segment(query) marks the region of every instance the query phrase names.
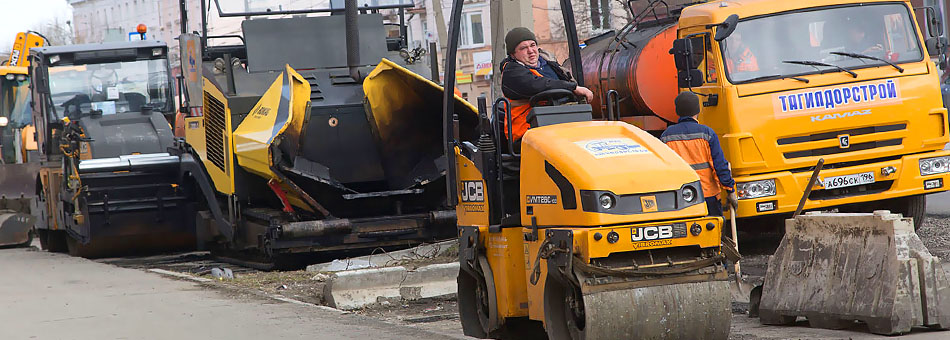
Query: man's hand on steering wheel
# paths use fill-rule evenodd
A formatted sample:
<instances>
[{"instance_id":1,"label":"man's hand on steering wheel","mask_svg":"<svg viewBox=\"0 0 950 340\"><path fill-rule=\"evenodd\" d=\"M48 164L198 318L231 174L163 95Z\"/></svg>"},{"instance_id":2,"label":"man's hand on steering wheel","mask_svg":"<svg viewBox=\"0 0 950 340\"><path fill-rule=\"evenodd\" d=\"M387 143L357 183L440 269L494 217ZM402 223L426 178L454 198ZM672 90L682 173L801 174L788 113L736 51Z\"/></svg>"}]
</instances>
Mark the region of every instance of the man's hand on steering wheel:
<instances>
[{"instance_id":1,"label":"man's hand on steering wheel","mask_svg":"<svg viewBox=\"0 0 950 340\"><path fill-rule=\"evenodd\" d=\"M585 97L587 102L591 103L593 99L593 94L591 90L585 87L581 86L577 86L573 92L575 94L578 96L582 96Z\"/></svg>"}]
</instances>

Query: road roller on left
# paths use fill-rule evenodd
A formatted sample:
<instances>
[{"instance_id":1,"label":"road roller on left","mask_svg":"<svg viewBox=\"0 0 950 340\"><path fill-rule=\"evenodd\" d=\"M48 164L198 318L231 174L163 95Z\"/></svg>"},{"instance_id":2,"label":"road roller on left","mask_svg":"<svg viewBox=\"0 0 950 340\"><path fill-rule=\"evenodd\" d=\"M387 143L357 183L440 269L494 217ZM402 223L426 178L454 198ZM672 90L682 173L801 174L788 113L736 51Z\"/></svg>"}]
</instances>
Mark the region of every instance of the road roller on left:
<instances>
[{"instance_id":1,"label":"road roller on left","mask_svg":"<svg viewBox=\"0 0 950 340\"><path fill-rule=\"evenodd\" d=\"M729 248L722 246L722 218L708 216L699 179L694 169L662 142L634 125L612 119L592 121L591 106L577 100L569 90L548 90L530 98L529 129L521 139L520 152L502 126L512 126L506 98L498 98L489 110L485 97L478 98L479 125L477 137L468 140L459 134L459 119L451 95L445 94L443 108L445 152L452 156L446 167L449 175L448 198L456 206L459 240L458 302L464 334L480 338L523 339L527 338L572 339L727 339L731 323L731 295L724 265ZM454 2L444 88L452 88L462 0ZM573 23L570 2L562 1L566 23ZM576 33L568 29L569 46L577 46ZM571 51L572 60L577 60L577 49Z\"/></svg>"},{"instance_id":2,"label":"road roller on left","mask_svg":"<svg viewBox=\"0 0 950 340\"><path fill-rule=\"evenodd\" d=\"M52 251L67 251L74 256L95 257L195 247L193 202L188 185L181 185L178 180L179 157L167 153L173 142L173 133L166 117L175 111L166 43L148 40L35 48L30 51L32 83L33 116L41 164L36 180L39 210L36 228L43 248Z\"/></svg>"}]
</instances>

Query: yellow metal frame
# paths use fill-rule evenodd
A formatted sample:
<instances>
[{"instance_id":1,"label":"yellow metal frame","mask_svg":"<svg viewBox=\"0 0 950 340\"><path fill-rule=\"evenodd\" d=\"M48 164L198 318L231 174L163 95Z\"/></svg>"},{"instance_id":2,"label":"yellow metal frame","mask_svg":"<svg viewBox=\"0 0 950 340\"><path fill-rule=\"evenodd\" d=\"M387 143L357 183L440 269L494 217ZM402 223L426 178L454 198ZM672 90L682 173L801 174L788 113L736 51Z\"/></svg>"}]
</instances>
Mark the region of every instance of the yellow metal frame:
<instances>
[{"instance_id":1,"label":"yellow metal frame","mask_svg":"<svg viewBox=\"0 0 950 340\"><path fill-rule=\"evenodd\" d=\"M223 150L225 166L224 172L208 159L206 140L206 116L185 118L185 139L201 160L217 191L229 195L234 193L234 179L232 175L233 171L233 141L231 137L231 114L226 96L209 80L204 77L204 96L210 96L221 102L224 107L225 130L221 132L225 145ZM207 109L207 103L203 106Z\"/></svg>"}]
</instances>

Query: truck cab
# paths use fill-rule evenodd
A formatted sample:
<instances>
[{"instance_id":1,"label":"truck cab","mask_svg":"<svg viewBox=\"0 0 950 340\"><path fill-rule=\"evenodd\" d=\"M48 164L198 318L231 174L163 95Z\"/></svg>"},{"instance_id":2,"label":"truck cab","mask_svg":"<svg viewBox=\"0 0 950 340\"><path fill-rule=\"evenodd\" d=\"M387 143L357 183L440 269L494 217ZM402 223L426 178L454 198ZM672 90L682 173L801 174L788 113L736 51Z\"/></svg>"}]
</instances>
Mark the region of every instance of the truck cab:
<instances>
[{"instance_id":1,"label":"truck cab","mask_svg":"<svg viewBox=\"0 0 950 340\"><path fill-rule=\"evenodd\" d=\"M681 90L692 90L705 98L699 120L719 133L726 157L731 164L740 202L737 214L744 217L794 212L804 194L814 167L823 158L825 166L805 202L804 209L888 209L923 220L924 194L945 190L950 153L941 151L948 141L947 112L942 103L937 68L926 53L935 40L925 39L928 29L918 29L914 8L907 2L881 1L780 1L746 0L712 2L685 8L678 22L679 52L686 50L691 57L677 63Z\"/></svg>"}]
</instances>

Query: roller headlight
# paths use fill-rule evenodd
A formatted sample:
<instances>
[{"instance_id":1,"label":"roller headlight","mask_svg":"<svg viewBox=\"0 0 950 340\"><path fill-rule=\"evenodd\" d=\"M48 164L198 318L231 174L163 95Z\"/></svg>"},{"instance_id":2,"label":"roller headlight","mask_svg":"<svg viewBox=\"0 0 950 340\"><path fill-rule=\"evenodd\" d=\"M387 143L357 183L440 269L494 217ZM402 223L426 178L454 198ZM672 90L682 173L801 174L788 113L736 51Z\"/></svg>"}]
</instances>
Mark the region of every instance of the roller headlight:
<instances>
[{"instance_id":1,"label":"roller headlight","mask_svg":"<svg viewBox=\"0 0 950 340\"><path fill-rule=\"evenodd\" d=\"M15 79L15 75L13 74L8 74L4 77L8 80L13 80Z\"/></svg>"},{"instance_id":2,"label":"roller headlight","mask_svg":"<svg viewBox=\"0 0 950 340\"><path fill-rule=\"evenodd\" d=\"M614 207L616 202L614 198L611 195L607 194L602 194L599 198L599 202L602 208L605 209L610 209Z\"/></svg>"},{"instance_id":3,"label":"roller headlight","mask_svg":"<svg viewBox=\"0 0 950 340\"><path fill-rule=\"evenodd\" d=\"M6 117L0 117L0 127L4 127L8 125L9 121L10 120Z\"/></svg>"},{"instance_id":4,"label":"roller headlight","mask_svg":"<svg viewBox=\"0 0 950 340\"><path fill-rule=\"evenodd\" d=\"M739 199L749 199L772 196L776 195L776 187L774 179L767 179L769 180L764 180L741 183L736 183L736 191Z\"/></svg>"},{"instance_id":5,"label":"roller headlight","mask_svg":"<svg viewBox=\"0 0 950 340\"><path fill-rule=\"evenodd\" d=\"M919 167L921 175L929 175L945 173L950 172L950 156L927 158L919 160Z\"/></svg>"},{"instance_id":6,"label":"roller headlight","mask_svg":"<svg viewBox=\"0 0 950 340\"><path fill-rule=\"evenodd\" d=\"M683 200L688 203L693 203L696 201L697 197L698 196L695 188L691 186L686 186L681 192Z\"/></svg>"}]
</instances>

